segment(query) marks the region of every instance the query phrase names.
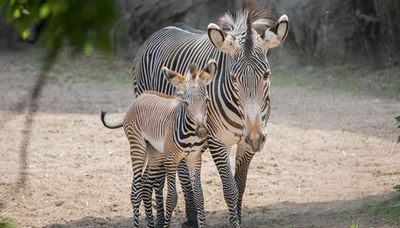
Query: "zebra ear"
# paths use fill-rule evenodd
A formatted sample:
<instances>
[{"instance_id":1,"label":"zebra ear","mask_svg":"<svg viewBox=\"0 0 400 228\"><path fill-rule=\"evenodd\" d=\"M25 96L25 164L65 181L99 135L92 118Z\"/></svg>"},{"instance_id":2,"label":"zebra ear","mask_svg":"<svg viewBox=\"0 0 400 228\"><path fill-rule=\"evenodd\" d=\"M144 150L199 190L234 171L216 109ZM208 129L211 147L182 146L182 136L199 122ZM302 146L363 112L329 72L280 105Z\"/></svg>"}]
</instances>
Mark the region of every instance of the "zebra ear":
<instances>
[{"instance_id":1,"label":"zebra ear","mask_svg":"<svg viewBox=\"0 0 400 228\"><path fill-rule=\"evenodd\" d=\"M288 34L289 20L287 16L286 15L282 15L276 24L276 25L266 30L263 36L263 46L266 50L267 49L273 48L278 46L284 42Z\"/></svg>"},{"instance_id":2,"label":"zebra ear","mask_svg":"<svg viewBox=\"0 0 400 228\"><path fill-rule=\"evenodd\" d=\"M208 36L210 40L216 48L223 52L230 53L232 56L236 50L238 46L237 39L233 36L226 32L222 31L222 29L217 25L211 22L208 26Z\"/></svg>"},{"instance_id":3,"label":"zebra ear","mask_svg":"<svg viewBox=\"0 0 400 228\"><path fill-rule=\"evenodd\" d=\"M206 85L210 83L213 80L217 70L217 64L215 60L211 59L208 63L206 67L201 71L199 75L199 79L203 81Z\"/></svg>"},{"instance_id":4,"label":"zebra ear","mask_svg":"<svg viewBox=\"0 0 400 228\"><path fill-rule=\"evenodd\" d=\"M260 35L265 33L265 31L273 25L275 24L275 21L269 19L261 18L263 19L259 19L253 22L253 28L258 32L256 33L260 34Z\"/></svg>"},{"instance_id":5,"label":"zebra ear","mask_svg":"<svg viewBox=\"0 0 400 228\"><path fill-rule=\"evenodd\" d=\"M162 67L162 72L171 84L179 90L183 90L185 87L187 82L187 78L179 73L175 71L171 70L166 67Z\"/></svg>"}]
</instances>

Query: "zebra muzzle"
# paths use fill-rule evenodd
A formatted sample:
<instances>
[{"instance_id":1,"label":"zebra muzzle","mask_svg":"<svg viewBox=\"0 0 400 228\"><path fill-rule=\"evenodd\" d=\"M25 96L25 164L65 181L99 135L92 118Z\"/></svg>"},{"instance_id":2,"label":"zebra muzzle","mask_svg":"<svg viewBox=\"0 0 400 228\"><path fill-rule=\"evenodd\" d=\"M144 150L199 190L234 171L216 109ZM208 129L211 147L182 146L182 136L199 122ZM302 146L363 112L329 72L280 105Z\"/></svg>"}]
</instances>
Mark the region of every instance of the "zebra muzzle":
<instances>
[{"instance_id":1,"label":"zebra muzzle","mask_svg":"<svg viewBox=\"0 0 400 228\"><path fill-rule=\"evenodd\" d=\"M262 134L260 134L255 137L254 136L252 137L248 135L244 138L245 143L247 143L251 148L253 152L259 152L263 147L266 140L266 135Z\"/></svg>"}]
</instances>

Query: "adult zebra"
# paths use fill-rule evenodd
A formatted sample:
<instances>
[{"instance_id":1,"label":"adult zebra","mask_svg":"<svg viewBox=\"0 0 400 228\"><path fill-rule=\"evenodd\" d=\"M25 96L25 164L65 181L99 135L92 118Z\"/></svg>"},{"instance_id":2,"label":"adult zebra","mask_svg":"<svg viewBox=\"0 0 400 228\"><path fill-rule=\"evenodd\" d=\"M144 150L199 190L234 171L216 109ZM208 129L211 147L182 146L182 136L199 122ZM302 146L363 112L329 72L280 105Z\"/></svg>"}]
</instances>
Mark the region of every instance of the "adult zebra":
<instances>
[{"instance_id":1,"label":"adult zebra","mask_svg":"<svg viewBox=\"0 0 400 228\"><path fill-rule=\"evenodd\" d=\"M270 66L267 59L267 51L271 48L277 47L285 40L288 30L288 17L284 14L276 23L263 17L267 14L265 8L254 10L249 3L244 9L235 16L227 14L220 18L219 26L213 23L209 24L207 32L175 26L166 27L156 32L144 42L135 59L133 68L134 90L136 96L148 90L153 90L167 94L173 94L174 89L160 72L162 67L165 66L178 72L185 72L189 64L194 63L199 67L204 67L209 59L215 59L218 64L218 71L214 81L207 86L211 101L208 107L208 126L209 130L208 147L219 172L222 181L224 197L229 209L231 227L239 227L241 219L241 206L249 165L255 153L261 150L266 139L266 126L270 112L270 84L269 77L271 73ZM191 190L185 187L190 186L190 175L198 175L199 170L188 174L184 162L179 169L180 178L184 188L188 222L195 225L197 221ZM235 174L233 175L229 161L229 151L233 144L238 144L235 160Z\"/></svg>"}]
</instances>

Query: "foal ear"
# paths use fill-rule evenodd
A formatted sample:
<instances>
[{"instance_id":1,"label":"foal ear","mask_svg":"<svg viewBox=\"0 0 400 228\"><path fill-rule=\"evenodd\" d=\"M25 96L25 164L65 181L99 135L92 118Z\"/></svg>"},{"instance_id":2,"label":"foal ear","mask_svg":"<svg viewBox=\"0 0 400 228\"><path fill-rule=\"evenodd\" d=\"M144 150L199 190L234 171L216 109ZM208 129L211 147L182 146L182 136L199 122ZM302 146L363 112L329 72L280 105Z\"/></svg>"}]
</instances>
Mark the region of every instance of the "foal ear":
<instances>
[{"instance_id":1,"label":"foal ear","mask_svg":"<svg viewBox=\"0 0 400 228\"><path fill-rule=\"evenodd\" d=\"M217 25L213 23L210 23L207 30L209 39L213 44L216 48L223 52L232 54L233 55L234 53L238 47L238 42L237 38L224 31Z\"/></svg>"},{"instance_id":2,"label":"foal ear","mask_svg":"<svg viewBox=\"0 0 400 228\"><path fill-rule=\"evenodd\" d=\"M206 67L201 71L199 75L199 79L203 81L206 85L210 83L213 80L217 70L217 64L215 60L211 59L208 63Z\"/></svg>"},{"instance_id":3,"label":"foal ear","mask_svg":"<svg viewBox=\"0 0 400 228\"><path fill-rule=\"evenodd\" d=\"M185 88L187 82L187 78L183 75L175 71L171 70L166 67L162 67L162 72L164 75L173 86L178 89L181 90Z\"/></svg>"}]
</instances>

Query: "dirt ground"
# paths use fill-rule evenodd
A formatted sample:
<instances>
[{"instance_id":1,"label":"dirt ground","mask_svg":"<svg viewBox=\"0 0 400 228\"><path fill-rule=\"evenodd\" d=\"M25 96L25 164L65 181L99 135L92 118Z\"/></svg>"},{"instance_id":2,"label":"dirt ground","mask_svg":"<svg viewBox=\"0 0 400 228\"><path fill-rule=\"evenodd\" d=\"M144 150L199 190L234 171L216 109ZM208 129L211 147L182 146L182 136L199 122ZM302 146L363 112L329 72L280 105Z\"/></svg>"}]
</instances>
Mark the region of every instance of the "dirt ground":
<instances>
[{"instance_id":1,"label":"dirt ground","mask_svg":"<svg viewBox=\"0 0 400 228\"><path fill-rule=\"evenodd\" d=\"M269 124L269 135L264 150L257 154L251 164L244 200L243 219L242 227L349 227L353 220L358 222L360 227L395 227L368 211L368 202L398 199L400 194L394 192L393 186L400 183L400 145L395 143L398 134L393 117L400 113L400 101L374 97L356 96L350 94L325 91L307 90L297 87L274 87L272 78L272 112ZM27 184L22 189L16 190L20 164L19 150L24 128L24 115L16 111L16 105L28 92L34 81L34 67L19 67L17 58L11 53L1 53L0 59L0 217L10 217L22 227L129 227L131 213L130 194L131 169L127 143L122 129L110 130L102 126L99 116L101 108L116 113L122 113L130 103L132 96L131 85L114 85L66 81L62 78L50 77L40 99L40 112L34 117L33 130L28 151ZM204 157L203 183L208 224L212 227L228 227L228 213L223 197L220 179L210 155L206 153ZM183 197L181 193L172 223L173 228L185 221ZM117 114L110 117L117 119L122 115ZM143 215L140 222L145 225Z\"/></svg>"}]
</instances>

